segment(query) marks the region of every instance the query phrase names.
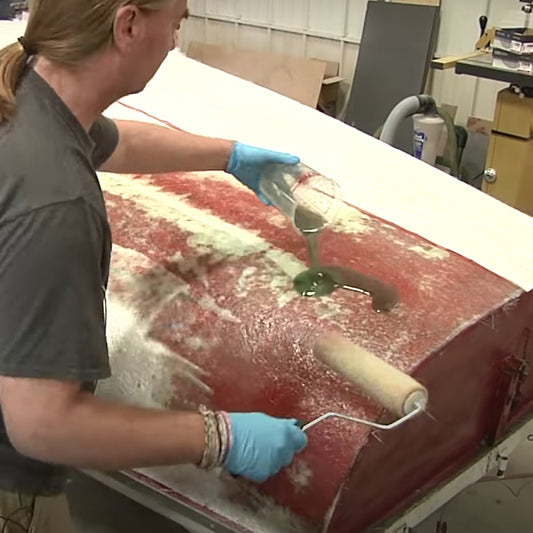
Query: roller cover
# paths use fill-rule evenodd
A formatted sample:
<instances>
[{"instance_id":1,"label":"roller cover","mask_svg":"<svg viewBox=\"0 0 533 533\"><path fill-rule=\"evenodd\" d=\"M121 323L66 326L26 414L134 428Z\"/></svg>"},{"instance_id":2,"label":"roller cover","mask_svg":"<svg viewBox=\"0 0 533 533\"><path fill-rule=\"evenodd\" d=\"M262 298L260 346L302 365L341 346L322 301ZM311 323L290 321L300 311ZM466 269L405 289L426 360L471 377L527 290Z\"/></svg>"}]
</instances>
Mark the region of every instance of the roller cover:
<instances>
[{"instance_id":1,"label":"roller cover","mask_svg":"<svg viewBox=\"0 0 533 533\"><path fill-rule=\"evenodd\" d=\"M424 409L427 405L427 390L415 380L373 354L346 339L340 334L326 332L318 338L314 348L314 352L318 359L366 393L387 409L399 417L409 414L418 407Z\"/></svg>"}]
</instances>

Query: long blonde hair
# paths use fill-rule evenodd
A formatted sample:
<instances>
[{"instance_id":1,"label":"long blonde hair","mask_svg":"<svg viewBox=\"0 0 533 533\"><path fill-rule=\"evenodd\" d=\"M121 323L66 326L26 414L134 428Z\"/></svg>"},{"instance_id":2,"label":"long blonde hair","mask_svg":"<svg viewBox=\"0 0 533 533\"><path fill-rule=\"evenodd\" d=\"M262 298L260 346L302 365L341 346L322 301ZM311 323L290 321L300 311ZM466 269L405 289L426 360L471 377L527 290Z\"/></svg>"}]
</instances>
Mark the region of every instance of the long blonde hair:
<instances>
[{"instance_id":1,"label":"long blonde hair","mask_svg":"<svg viewBox=\"0 0 533 533\"><path fill-rule=\"evenodd\" d=\"M118 9L124 5L131 4L143 9L159 9L167 0L30 0L30 12L24 36L14 43L0 50L0 123L13 117L16 107L15 95L18 84L28 59L32 55L39 54L54 62L66 66L73 66L112 41L114 20Z\"/></svg>"}]
</instances>

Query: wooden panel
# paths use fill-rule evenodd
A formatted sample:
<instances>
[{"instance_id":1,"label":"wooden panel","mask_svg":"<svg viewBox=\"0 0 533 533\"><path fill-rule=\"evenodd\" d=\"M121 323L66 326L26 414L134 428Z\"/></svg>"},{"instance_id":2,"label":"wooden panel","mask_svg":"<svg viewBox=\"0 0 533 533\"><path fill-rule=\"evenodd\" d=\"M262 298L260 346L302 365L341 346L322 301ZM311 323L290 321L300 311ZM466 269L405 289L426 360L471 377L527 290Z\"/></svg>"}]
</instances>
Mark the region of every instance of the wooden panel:
<instances>
[{"instance_id":1,"label":"wooden panel","mask_svg":"<svg viewBox=\"0 0 533 533\"><path fill-rule=\"evenodd\" d=\"M492 134L489 151L488 166L497 170L497 179L493 184L483 183L483 190L490 195L532 216L533 214L533 140L524 140L504 135Z\"/></svg>"},{"instance_id":2,"label":"wooden panel","mask_svg":"<svg viewBox=\"0 0 533 533\"><path fill-rule=\"evenodd\" d=\"M198 42L191 42L187 52L188 56L209 65L277 92L308 106L315 108L317 104L325 72L326 66L324 62L278 54L272 54L248 51L236 48L212 45Z\"/></svg>"},{"instance_id":3,"label":"wooden panel","mask_svg":"<svg viewBox=\"0 0 533 533\"><path fill-rule=\"evenodd\" d=\"M498 94L494 122L494 130L504 134L515 136L524 139L528 139L533 136L533 99L521 98L509 89L505 89Z\"/></svg>"},{"instance_id":4,"label":"wooden panel","mask_svg":"<svg viewBox=\"0 0 533 533\"><path fill-rule=\"evenodd\" d=\"M487 52L484 50L476 50L478 51L469 52L464 54L451 56L447 56L439 59L434 59L431 63L432 68L439 70L445 70L449 69L454 68L458 62L463 60L470 59L480 56L486 55Z\"/></svg>"},{"instance_id":5,"label":"wooden panel","mask_svg":"<svg viewBox=\"0 0 533 533\"><path fill-rule=\"evenodd\" d=\"M492 122L494 115L494 111L498 92L509 85L505 83L486 79L478 79L476 94L474 101L472 116L483 118Z\"/></svg>"}]
</instances>

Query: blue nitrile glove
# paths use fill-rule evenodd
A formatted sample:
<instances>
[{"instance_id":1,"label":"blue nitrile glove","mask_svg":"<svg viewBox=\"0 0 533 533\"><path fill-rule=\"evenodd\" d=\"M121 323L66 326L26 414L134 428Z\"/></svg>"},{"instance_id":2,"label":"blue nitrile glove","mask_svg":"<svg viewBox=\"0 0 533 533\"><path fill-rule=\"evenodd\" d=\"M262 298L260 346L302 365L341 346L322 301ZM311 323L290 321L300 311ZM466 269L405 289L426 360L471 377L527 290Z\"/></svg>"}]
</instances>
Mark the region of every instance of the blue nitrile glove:
<instances>
[{"instance_id":1,"label":"blue nitrile glove","mask_svg":"<svg viewBox=\"0 0 533 533\"><path fill-rule=\"evenodd\" d=\"M226 467L232 474L241 476L259 483L263 482L292 462L294 455L304 449L307 444L307 436L297 425L297 419L286 419L274 418L262 413L230 413L232 437L232 443L226 461Z\"/></svg>"},{"instance_id":2,"label":"blue nitrile glove","mask_svg":"<svg viewBox=\"0 0 533 533\"><path fill-rule=\"evenodd\" d=\"M270 203L262 194L259 187L260 178L263 170L267 165L275 163L288 164L296 164L300 162L299 157L290 154L270 150L235 142L230 157L226 171L232 174L241 182L253 190L263 203L269 205Z\"/></svg>"}]
</instances>

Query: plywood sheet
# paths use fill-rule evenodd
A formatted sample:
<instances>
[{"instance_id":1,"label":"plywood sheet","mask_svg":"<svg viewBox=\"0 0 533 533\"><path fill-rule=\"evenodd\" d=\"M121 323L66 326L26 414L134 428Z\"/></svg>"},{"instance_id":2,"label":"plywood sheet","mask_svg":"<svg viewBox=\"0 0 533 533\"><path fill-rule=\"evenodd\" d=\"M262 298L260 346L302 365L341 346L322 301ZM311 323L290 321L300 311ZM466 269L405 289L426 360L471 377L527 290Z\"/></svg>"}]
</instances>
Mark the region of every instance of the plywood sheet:
<instances>
[{"instance_id":1,"label":"plywood sheet","mask_svg":"<svg viewBox=\"0 0 533 533\"><path fill-rule=\"evenodd\" d=\"M191 58L218 69L274 91L316 109L326 69L326 63L318 60L302 58L279 54L249 51L226 46L215 45L195 41L191 42L186 54Z\"/></svg>"}]
</instances>

